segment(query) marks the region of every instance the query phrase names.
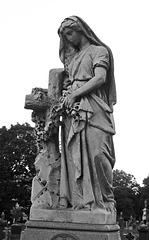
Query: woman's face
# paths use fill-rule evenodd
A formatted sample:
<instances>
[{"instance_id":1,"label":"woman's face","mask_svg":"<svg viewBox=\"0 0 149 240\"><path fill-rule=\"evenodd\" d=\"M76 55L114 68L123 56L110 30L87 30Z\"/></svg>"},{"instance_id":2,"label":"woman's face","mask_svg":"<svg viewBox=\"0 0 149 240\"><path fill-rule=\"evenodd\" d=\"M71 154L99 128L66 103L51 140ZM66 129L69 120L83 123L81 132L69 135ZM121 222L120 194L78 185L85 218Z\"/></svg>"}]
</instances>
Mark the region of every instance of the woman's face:
<instances>
[{"instance_id":1,"label":"woman's face","mask_svg":"<svg viewBox=\"0 0 149 240\"><path fill-rule=\"evenodd\" d=\"M68 27L64 29L63 33L64 37L68 40L68 42L72 43L74 46L78 46L80 44L82 37L82 35L78 32L71 28Z\"/></svg>"}]
</instances>

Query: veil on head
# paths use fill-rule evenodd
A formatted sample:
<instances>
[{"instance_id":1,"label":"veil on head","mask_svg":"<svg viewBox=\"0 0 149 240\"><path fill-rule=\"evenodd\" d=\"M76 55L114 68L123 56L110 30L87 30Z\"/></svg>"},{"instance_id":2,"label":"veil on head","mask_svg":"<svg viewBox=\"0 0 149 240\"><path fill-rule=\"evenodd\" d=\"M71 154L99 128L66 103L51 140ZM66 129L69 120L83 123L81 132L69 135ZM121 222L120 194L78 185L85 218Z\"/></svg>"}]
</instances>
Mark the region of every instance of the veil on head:
<instances>
[{"instance_id":1,"label":"veil on head","mask_svg":"<svg viewBox=\"0 0 149 240\"><path fill-rule=\"evenodd\" d=\"M116 90L114 72L114 61L112 52L110 48L99 39L88 25L84 20L77 16L71 16L69 17L64 19L64 20L58 30L58 33L60 37L60 46L59 51L60 59L64 64L64 51L65 51L64 47L63 30L67 27L73 28L74 30L82 32L83 35L88 39L90 43L95 45L98 46L104 46L107 50L109 54L110 64L110 68L108 69L107 76L107 81L105 85L105 89L107 96L109 104L109 105L113 110L113 106L116 102Z\"/></svg>"}]
</instances>

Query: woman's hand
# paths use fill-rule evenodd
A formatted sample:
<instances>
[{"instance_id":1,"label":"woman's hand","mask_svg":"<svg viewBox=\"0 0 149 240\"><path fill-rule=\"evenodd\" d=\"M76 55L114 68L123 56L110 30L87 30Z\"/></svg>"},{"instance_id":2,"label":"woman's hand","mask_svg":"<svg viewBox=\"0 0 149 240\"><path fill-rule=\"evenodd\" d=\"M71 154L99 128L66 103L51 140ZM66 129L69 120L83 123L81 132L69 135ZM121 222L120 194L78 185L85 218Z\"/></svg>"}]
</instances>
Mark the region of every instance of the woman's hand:
<instances>
[{"instance_id":1,"label":"woman's hand","mask_svg":"<svg viewBox=\"0 0 149 240\"><path fill-rule=\"evenodd\" d=\"M70 108L71 108L74 103L75 103L76 99L75 93L70 93L72 94L69 94L66 98L64 102L65 107Z\"/></svg>"}]
</instances>

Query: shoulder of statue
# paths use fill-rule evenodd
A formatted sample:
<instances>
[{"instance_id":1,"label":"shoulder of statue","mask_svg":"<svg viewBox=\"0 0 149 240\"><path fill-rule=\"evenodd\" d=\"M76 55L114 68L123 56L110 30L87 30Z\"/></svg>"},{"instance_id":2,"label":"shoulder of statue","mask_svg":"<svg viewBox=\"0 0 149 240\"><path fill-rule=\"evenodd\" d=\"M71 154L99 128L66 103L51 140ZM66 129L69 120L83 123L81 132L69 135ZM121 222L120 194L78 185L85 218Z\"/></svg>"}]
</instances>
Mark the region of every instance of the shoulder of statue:
<instances>
[{"instance_id":1,"label":"shoulder of statue","mask_svg":"<svg viewBox=\"0 0 149 240\"><path fill-rule=\"evenodd\" d=\"M108 55L108 50L103 46L92 45L94 44L90 45L90 53L94 55Z\"/></svg>"}]
</instances>

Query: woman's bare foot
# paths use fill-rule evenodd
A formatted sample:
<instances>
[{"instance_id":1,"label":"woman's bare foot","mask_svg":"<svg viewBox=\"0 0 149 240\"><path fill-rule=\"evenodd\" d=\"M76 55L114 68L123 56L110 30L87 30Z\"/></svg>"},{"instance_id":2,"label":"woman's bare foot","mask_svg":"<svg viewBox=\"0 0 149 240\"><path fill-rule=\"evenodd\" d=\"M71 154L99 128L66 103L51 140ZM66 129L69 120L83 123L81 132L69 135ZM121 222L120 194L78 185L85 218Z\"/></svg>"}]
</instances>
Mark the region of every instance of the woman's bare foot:
<instances>
[{"instance_id":1,"label":"woman's bare foot","mask_svg":"<svg viewBox=\"0 0 149 240\"><path fill-rule=\"evenodd\" d=\"M66 198L61 198L60 203L60 209L66 209L68 206L68 200L67 202Z\"/></svg>"}]
</instances>

